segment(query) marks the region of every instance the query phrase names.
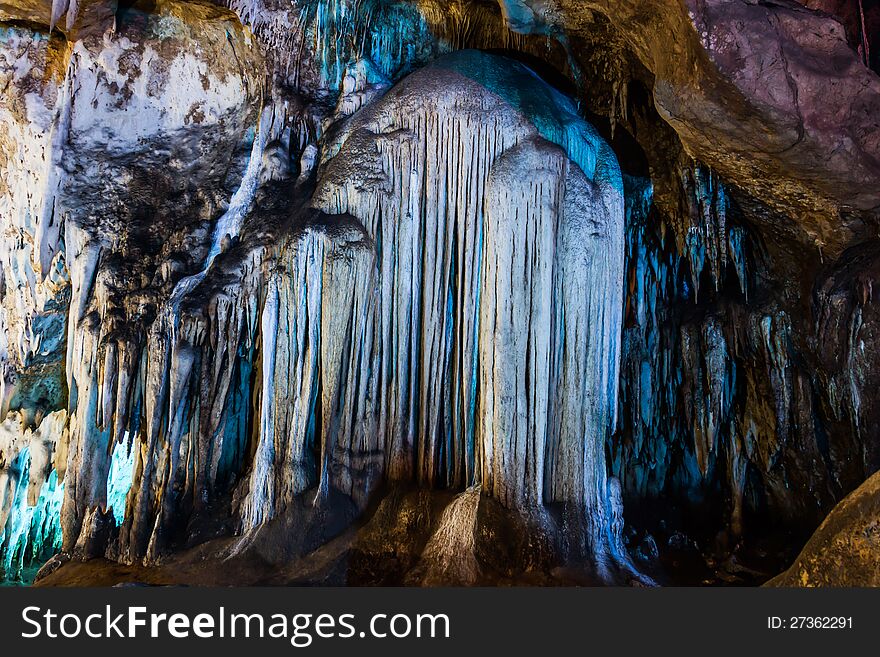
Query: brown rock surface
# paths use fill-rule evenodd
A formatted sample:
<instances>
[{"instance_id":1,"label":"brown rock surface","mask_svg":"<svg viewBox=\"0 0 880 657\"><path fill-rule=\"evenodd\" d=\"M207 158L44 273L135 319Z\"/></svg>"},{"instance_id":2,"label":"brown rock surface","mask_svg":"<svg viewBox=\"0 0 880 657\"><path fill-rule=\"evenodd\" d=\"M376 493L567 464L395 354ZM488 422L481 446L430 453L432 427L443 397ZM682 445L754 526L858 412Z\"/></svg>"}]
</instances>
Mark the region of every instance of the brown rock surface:
<instances>
[{"instance_id":1,"label":"brown rock surface","mask_svg":"<svg viewBox=\"0 0 880 657\"><path fill-rule=\"evenodd\" d=\"M769 582L768 586L825 586L848 587L880 586L880 474L878 472L838 504L811 538L790 568Z\"/></svg>"},{"instance_id":2,"label":"brown rock surface","mask_svg":"<svg viewBox=\"0 0 880 657\"><path fill-rule=\"evenodd\" d=\"M840 211L876 211L880 206L880 78L860 62L858 54L850 47L844 27L829 15L811 11L793 2L756 3L743 0L561 0L566 32L589 32L593 21L589 10L604 14L655 77L653 95L658 110L676 131L690 154L717 170L727 180L792 218L818 245L830 252L839 251L849 237Z\"/></svg>"}]
</instances>

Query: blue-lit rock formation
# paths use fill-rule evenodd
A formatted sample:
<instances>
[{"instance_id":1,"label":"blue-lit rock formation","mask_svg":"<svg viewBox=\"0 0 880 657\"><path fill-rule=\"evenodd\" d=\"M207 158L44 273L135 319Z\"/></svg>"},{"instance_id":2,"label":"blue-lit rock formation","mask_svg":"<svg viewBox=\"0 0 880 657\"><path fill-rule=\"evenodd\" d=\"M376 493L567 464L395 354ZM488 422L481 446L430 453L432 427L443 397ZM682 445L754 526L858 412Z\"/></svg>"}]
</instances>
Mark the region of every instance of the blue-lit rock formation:
<instances>
[{"instance_id":1,"label":"blue-lit rock formation","mask_svg":"<svg viewBox=\"0 0 880 657\"><path fill-rule=\"evenodd\" d=\"M0 142L3 154L0 167L0 224L3 234L0 311L0 487L0 565L7 579L17 579L24 568L41 562L58 547L60 479L66 465L65 437L67 432L63 367L70 290L66 268L58 253L59 228L52 211L57 185L58 122L63 120L64 91L59 81L65 72L57 60L59 42L25 28L1 26L0 31L0 82L5 90L0 105Z\"/></svg>"},{"instance_id":2,"label":"blue-lit rock formation","mask_svg":"<svg viewBox=\"0 0 880 657\"><path fill-rule=\"evenodd\" d=\"M134 2L7 0L0 5L0 486L0 563L6 580L26 579L54 553L41 578L63 578L63 562L105 557L166 582L162 563L223 579L267 563L278 572L253 581L414 584L679 582L663 568L685 551L698 562L698 581L757 581L771 573L742 565L777 537L806 538L833 505L880 467L874 296L880 196L880 85L868 35L850 34L851 16L819 0L799 3L656 0L138 0ZM790 555L772 554L763 561L776 570Z\"/></svg>"},{"instance_id":3,"label":"blue-lit rock formation","mask_svg":"<svg viewBox=\"0 0 880 657\"><path fill-rule=\"evenodd\" d=\"M60 511L63 494L63 486L52 463L55 438L63 433L66 419L65 411L58 411L45 418L35 430L23 429L19 413L10 413L0 427L0 512L0 574L8 580L22 579L25 569L34 570L61 547Z\"/></svg>"},{"instance_id":4,"label":"blue-lit rock formation","mask_svg":"<svg viewBox=\"0 0 880 657\"><path fill-rule=\"evenodd\" d=\"M391 481L458 490L475 486L540 527L548 524L547 506L562 503L578 528L572 543L599 562L628 563L613 528L603 449L616 413L623 264L623 187L615 155L569 101L520 64L469 51L422 70L377 101L403 60L328 65L350 53L323 53L310 81L337 95L335 117L354 115L321 141L317 160L310 142L324 127L290 120L291 102L274 98L259 102L259 81L216 67L188 45L192 29L219 26L228 17L167 4L135 31L138 15L117 15L115 42L77 41L51 91L58 108L42 127L50 154L39 161L50 184L49 218L34 224L34 235L54 224L33 262L60 262L63 320L67 321L63 385L70 417L49 445L63 454L64 504L61 514L65 550L88 557L107 551L121 560L155 559L175 543L183 517L193 522L233 488L239 528L254 532L309 491L315 505L334 488L364 510L376 488ZM279 221L267 238L247 222L260 185L289 184L291 149L301 152L300 178L314 188L304 224ZM315 42L350 27L343 5L333 5L313 18ZM201 219L224 192L222 171L240 171L227 208L211 227ZM175 196L175 201L136 194L121 213L109 211L137 186ZM215 44L241 57L250 47L246 33L237 47L229 38ZM176 172L172 179L141 177L161 162ZM158 212L189 219L141 225ZM239 162L185 155L208 150L219 158L240 153ZM396 28L409 35L414 17L405 15ZM22 38L47 46L52 39L23 32ZM18 451L16 458L20 480L28 452ZM163 57L152 55L156 37L163 42ZM208 29L200 42L214 44Z\"/></svg>"}]
</instances>

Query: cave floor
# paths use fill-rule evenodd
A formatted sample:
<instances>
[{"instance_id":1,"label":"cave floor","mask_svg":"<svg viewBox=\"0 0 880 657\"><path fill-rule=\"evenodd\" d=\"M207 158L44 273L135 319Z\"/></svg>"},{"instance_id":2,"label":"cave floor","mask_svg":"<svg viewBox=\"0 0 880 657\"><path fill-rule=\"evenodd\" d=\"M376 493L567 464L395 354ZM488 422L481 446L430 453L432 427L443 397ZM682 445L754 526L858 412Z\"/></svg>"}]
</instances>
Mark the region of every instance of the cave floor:
<instances>
[{"instance_id":1,"label":"cave floor","mask_svg":"<svg viewBox=\"0 0 880 657\"><path fill-rule=\"evenodd\" d=\"M372 523L350 528L304 556L294 557L281 564L272 562L274 548L237 550L241 537L215 539L165 558L155 565L125 564L102 558L87 560L54 558L56 568L33 583L40 587L186 586L206 587L215 586L392 586L425 584L414 580L411 573L417 569L416 557L401 550L386 531L371 535ZM714 559L694 550L680 551L664 550L655 562L634 560L638 567L662 586L761 586L778 571L778 556L769 556L766 550L742 552ZM469 584L487 586L600 586L605 585L592 574L572 568L555 567L502 574L487 568L482 570L478 579ZM427 585L460 585L455 581L432 581ZM413 535L415 544L426 542L417 532Z\"/></svg>"}]
</instances>

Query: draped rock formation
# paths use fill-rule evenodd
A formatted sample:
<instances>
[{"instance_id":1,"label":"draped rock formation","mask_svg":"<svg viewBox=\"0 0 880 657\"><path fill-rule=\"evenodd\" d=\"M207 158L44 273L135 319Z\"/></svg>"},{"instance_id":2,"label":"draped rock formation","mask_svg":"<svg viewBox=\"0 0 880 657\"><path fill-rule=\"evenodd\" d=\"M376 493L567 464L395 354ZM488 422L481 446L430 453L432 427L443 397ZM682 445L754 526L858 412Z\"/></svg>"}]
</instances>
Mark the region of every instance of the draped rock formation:
<instances>
[{"instance_id":1,"label":"draped rock formation","mask_svg":"<svg viewBox=\"0 0 880 657\"><path fill-rule=\"evenodd\" d=\"M317 487L319 497L332 486L363 504L384 476L437 488L482 485L482 490L512 508L536 512L553 501L575 505L594 526L587 539L594 549L608 549L604 442L614 424L621 310L623 215L622 181L613 153L589 125L578 118L573 105L518 64L467 51L423 69L350 119L327 145L312 202L316 212L303 232L290 239L269 282L262 324L264 343L261 431L243 514L245 527L255 527L308 488Z\"/></svg>"}]
</instances>

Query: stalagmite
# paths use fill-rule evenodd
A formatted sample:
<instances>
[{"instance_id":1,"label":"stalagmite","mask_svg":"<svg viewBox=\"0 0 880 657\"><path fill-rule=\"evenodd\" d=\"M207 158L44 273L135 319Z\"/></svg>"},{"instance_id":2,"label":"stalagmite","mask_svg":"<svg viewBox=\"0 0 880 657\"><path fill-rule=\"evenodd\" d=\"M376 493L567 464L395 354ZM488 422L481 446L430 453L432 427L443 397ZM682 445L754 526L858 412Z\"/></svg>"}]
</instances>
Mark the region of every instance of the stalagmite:
<instances>
[{"instance_id":1,"label":"stalagmite","mask_svg":"<svg viewBox=\"0 0 880 657\"><path fill-rule=\"evenodd\" d=\"M480 567L476 554L475 535L477 528L477 515L480 502L481 487L475 486L458 495L443 512L439 525L426 546L418 570L424 570L419 583L423 585L466 584L478 580Z\"/></svg>"}]
</instances>

